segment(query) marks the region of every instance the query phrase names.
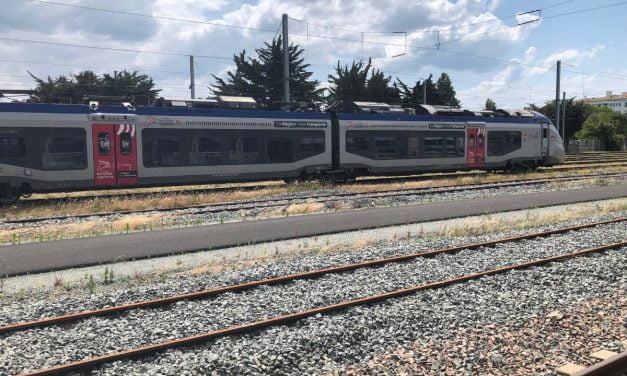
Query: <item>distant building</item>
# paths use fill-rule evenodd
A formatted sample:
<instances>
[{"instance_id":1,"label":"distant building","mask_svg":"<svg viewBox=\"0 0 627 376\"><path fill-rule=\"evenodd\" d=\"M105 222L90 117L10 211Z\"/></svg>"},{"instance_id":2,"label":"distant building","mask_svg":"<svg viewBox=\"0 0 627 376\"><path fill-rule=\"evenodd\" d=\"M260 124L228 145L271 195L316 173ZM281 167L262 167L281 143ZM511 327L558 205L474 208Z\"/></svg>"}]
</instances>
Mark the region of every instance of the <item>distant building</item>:
<instances>
[{"instance_id":1,"label":"distant building","mask_svg":"<svg viewBox=\"0 0 627 376\"><path fill-rule=\"evenodd\" d=\"M624 92L620 95L613 95L612 91L606 91L606 96L601 97L597 97L587 98L583 99L584 102L597 106L604 106L609 108L617 112L627 114L627 92Z\"/></svg>"}]
</instances>

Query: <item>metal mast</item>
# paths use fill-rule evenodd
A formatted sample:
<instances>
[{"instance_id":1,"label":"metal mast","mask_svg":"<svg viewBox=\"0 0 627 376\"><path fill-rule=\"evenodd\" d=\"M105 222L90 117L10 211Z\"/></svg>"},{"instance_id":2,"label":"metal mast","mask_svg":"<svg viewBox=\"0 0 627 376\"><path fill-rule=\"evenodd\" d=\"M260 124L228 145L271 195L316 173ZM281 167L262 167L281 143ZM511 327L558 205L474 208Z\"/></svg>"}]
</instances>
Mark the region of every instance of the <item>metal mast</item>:
<instances>
[{"instance_id":1,"label":"metal mast","mask_svg":"<svg viewBox=\"0 0 627 376\"><path fill-rule=\"evenodd\" d=\"M560 105L559 107L560 99L560 86L561 78L560 80L561 68L561 61L557 61L556 76L556 89L555 110L555 124L558 128L558 132L561 123L560 122Z\"/></svg>"},{"instance_id":2,"label":"metal mast","mask_svg":"<svg viewBox=\"0 0 627 376\"><path fill-rule=\"evenodd\" d=\"M195 87L194 68L194 56L192 55L190 55L190 83L191 99L195 99Z\"/></svg>"},{"instance_id":3,"label":"metal mast","mask_svg":"<svg viewBox=\"0 0 627 376\"><path fill-rule=\"evenodd\" d=\"M283 66L284 100L286 102L290 102L289 76L289 54L288 31L288 15L283 13L282 18L282 36L283 42L284 62Z\"/></svg>"}]
</instances>

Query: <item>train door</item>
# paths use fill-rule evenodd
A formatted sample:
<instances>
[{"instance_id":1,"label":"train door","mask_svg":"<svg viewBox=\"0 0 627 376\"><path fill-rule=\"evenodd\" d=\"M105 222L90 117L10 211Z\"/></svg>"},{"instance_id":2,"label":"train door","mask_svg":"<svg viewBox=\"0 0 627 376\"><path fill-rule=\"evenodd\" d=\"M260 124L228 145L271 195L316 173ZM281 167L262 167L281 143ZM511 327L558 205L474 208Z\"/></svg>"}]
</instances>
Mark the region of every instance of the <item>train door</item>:
<instances>
[{"instance_id":1,"label":"train door","mask_svg":"<svg viewBox=\"0 0 627 376\"><path fill-rule=\"evenodd\" d=\"M467 135L467 166L470 168L481 168L485 167L485 138L486 136L485 127L479 127L468 124L466 135Z\"/></svg>"},{"instance_id":2,"label":"train door","mask_svg":"<svg viewBox=\"0 0 627 376\"><path fill-rule=\"evenodd\" d=\"M136 129L134 124L94 124L92 130L94 161L94 175L95 185L99 186L122 185L130 185L137 184L138 180L137 171L137 152Z\"/></svg>"},{"instance_id":3,"label":"train door","mask_svg":"<svg viewBox=\"0 0 627 376\"><path fill-rule=\"evenodd\" d=\"M541 123L541 153L543 161L548 164L549 158L550 136L550 129L549 124L543 123Z\"/></svg>"}]
</instances>

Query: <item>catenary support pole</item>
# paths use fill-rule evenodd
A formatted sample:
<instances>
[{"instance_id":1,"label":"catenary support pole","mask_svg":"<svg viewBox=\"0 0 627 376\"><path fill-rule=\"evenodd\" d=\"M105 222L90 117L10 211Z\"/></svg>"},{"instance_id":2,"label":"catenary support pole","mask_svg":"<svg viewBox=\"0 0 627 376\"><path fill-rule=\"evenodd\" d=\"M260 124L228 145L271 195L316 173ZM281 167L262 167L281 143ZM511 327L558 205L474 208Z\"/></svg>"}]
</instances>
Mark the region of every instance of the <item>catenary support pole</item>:
<instances>
[{"instance_id":1,"label":"catenary support pole","mask_svg":"<svg viewBox=\"0 0 627 376\"><path fill-rule=\"evenodd\" d=\"M560 108L559 104L560 100L560 86L561 80L560 76L561 72L561 61L557 61L556 74L556 87L555 110L555 125L558 129L559 132L560 128Z\"/></svg>"},{"instance_id":2,"label":"catenary support pole","mask_svg":"<svg viewBox=\"0 0 627 376\"><path fill-rule=\"evenodd\" d=\"M284 102L290 102L289 76L289 54L288 31L288 15L283 13L282 18L282 37L283 41L284 61L283 71L284 95Z\"/></svg>"},{"instance_id":3,"label":"catenary support pole","mask_svg":"<svg viewBox=\"0 0 627 376\"><path fill-rule=\"evenodd\" d=\"M566 141L565 138L566 118L565 113L566 115L566 92L563 92L562 101L562 126L561 130L562 130L561 136L563 143L564 148L565 146Z\"/></svg>"},{"instance_id":4,"label":"catenary support pole","mask_svg":"<svg viewBox=\"0 0 627 376\"><path fill-rule=\"evenodd\" d=\"M191 99L195 99L195 91L194 62L194 56L190 54L190 83Z\"/></svg>"}]
</instances>

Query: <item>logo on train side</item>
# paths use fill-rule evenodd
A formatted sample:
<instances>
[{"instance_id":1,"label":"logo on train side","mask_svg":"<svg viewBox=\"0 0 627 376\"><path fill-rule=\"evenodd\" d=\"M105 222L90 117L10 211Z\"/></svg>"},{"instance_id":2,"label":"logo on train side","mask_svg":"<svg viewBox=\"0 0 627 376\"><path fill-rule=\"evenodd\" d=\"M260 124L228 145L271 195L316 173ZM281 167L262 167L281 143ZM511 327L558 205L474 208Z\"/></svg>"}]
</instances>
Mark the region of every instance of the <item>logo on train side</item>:
<instances>
[{"instance_id":1,"label":"logo on train side","mask_svg":"<svg viewBox=\"0 0 627 376\"><path fill-rule=\"evenodd\" d=\"M274 127L285 128L327 128L327 122L303 121L294 121L290 120L288 121L274 121Z\"/></svg>"},{"instance_id":2,"label":"logo on train side","mask_svg":"<svg viewBox=\"0 0 627 376\"><path fill-rule=\"evenodd\" d=\"M429 126L430 129L465 129L465 124L453 123L430 123Z\"/></svg>"}]
</instances>

